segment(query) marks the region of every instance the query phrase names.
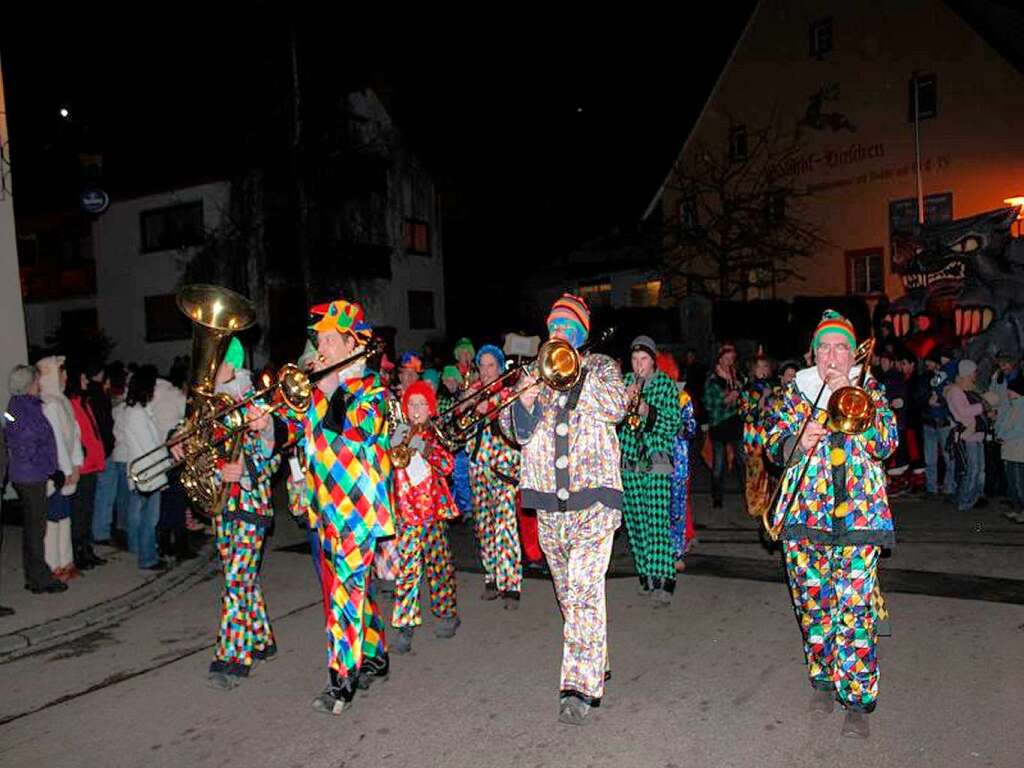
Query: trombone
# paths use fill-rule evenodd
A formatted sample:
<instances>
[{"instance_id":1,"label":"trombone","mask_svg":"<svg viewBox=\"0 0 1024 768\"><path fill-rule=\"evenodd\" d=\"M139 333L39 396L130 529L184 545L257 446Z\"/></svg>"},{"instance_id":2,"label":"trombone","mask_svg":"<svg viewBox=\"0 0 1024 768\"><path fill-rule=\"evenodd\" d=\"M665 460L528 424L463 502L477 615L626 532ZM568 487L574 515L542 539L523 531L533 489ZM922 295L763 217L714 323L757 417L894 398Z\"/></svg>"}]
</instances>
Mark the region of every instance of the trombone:
<instances>
[{"instance_id":1,"label":"trombone","mask_svg":"<svg viewBox=\"0 0 1024 768\"><path fill-rule=\"evenodd\" d=\"M249 424L283 404L300 413L308 409L311 401L313 385L330 375L380 351L382 342L374 337L366 345L363 350L321 370L308 374L292 363L285 364L275 373L264 371L258 376L260 388L240 401L233 401L226 395L218 396L219 408L176 434L167 441L134 460L129 466L129 475L134 483L144 482L148 478L197 461L203 456L238 436ZM167 456L167 450L185 442L186 446L198 435L213 428L222 432L214 439L182 454L180 458L172 459ZM252 405L258 405L259 413L248 417L238 412ZM154 459L144 463L155 454L161 454Z\"/></svg>"},{"instance_id":2,"label":"trombone","mask_svg":"<svg viewBox=\"0 0 1024 768\"><path fill-rule=\"evenodd\" d=\"M552 338L541 344L535 359L512 367L492 382L454 403L450 410L441 417L442 423L441 433L446 442L455 445L466 443L478 425L492 419L503 410L514 403L527 391L542 384L560 392L567 392L577 385L582 377L582 357L585 352L610 338L614 334L615 328L609 328L577 350L565 339ZM534 382L513 392L481 413L476 413L476 408L487 399L500 392L505 383L529 372L538 377Z\"/></svg>"},{"instance_id":3,"label":"trombone","mask_svg":"<svg viewBox=\"0 0 1024 768\"><path fill-rule=\"evenodd\" d=\"M870 395L864 387L873 355L876 342L873 337L858 345L855 351L853 365L862 364L857 377L857 383L839 388L831 394L826 407L826 424L832 431L852 435L862 434L872 426L876 411L876 406ZM770 525L768 517L778 503L785 482L786 470L790 465L809 423L816 419L816 413L827 384L823 381L811 409L809 417L804 421L793 445L783 464L784 472L761 515L764 529L773 541L777 540L796 492L802 483L810 463L809 457L802 458L802 466L793 486L794 492L781 514L777 525Z\"/></svg>"}]
</instances>

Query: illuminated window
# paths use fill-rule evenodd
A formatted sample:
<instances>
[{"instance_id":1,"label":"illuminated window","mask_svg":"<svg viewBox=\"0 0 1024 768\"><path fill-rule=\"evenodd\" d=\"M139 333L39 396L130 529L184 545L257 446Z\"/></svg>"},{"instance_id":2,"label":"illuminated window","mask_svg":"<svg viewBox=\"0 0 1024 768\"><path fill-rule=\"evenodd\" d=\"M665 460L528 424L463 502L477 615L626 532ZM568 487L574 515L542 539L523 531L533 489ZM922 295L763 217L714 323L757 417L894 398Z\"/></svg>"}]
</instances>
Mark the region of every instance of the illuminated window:
<instances>
[{"instance_id":1,"label":"illuminated window","mask_svg":"<svg viewBox=\"0 0 1024 768\"><path fill-rule=\"evenodd\" d=\"M406 220L405 227L405 252L410 253L429 255L431 251L430 247L429 224L425 221L411 220Z\"/></svg>"},{"instance_id":2,"label":"illuminated window","mask_svg":"<svg viewBox=\"0 0 1024 768\"><path fill-rule=\"evenodd\" d=\"M659 303L661 280L653 280L642 283L635 284L631 287L630 298L630 306L635 307L657 307Z\"/></svg>"},{"instance_id":3,"label":"illuminated window","mask_svg":"<svg viewBox=\"0 0 1024 768\"><path fill-rule=\"evenodd\" d=\"M611 289L612 287L610 282L603 282L586 285L580 285L577 292L587 301L591 308L598 307L607 307L611 306Z\"/></svg>"}]
</instances>

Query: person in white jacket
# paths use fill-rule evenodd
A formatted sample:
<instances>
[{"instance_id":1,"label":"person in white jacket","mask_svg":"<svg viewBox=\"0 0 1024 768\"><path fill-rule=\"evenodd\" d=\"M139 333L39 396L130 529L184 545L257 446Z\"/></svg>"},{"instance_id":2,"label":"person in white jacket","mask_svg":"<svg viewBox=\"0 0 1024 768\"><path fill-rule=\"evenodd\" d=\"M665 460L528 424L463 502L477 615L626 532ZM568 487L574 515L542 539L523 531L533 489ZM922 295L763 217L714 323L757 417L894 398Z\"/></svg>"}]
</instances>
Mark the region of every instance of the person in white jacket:
<instances>
[{"instance_id":1,"label":"person in white jacket","mask_svg":"<svg viewBox=\"0 0 1024 768\"><path fill-rule=\"evenodd\" d=\"M125 461L130 468L131 462L164 443L164 438L160 433L150 408L153 397L156 380L156 368L147 365L142 367L133 375L128 388L124 409L115 416L114 432L117 445L124 448ZM145 570L158 571L164 568L157 551L156 528L160 513L160 489L167 485L167 476L161 473L141 484L134 483L129 474L130 499L127 518L127 529L129 550L137 555L139 568Z\"/></svg>"},{"instance_id":2,"label":"person in white jacket","mask_svg":"<svg viewBox=\"0 0 1024 768\"><path fill-rule=\"evenodd\" d=\"M36 365L39 371L40 394L43 404L42 409L53 430L56 441L59 468L66 478L62 489L51 488L52 482L48 484L48 522L44 544L46 561L57 578L65 581L80 574L74 564L71 531L71 499L76 492L81 466L84 460L80 431L71 405L64 394L67 378L63 355L42 358Z\"/></svg>"}]
</instances>

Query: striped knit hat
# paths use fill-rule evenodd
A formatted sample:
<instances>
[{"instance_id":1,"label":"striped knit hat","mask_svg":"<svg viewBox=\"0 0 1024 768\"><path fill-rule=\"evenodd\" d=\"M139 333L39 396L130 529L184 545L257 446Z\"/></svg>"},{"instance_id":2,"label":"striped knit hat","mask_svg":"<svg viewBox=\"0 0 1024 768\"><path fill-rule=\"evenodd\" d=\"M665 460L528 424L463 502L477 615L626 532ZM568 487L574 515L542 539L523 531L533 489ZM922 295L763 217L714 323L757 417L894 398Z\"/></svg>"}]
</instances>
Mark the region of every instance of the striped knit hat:
<instances>
[{"instance_id":1,"label":"striped knit hat","mask_svg":"<svg viewBox=\"0 0 1024 768\"><path fill-rule=\"evenodd\" d=\"M549 333L553 333L558 328L566 330L573 346L578 347L584 343L590 331L590 311L584 299L569 293L565 293L555 301L549 314L546 323Z\"/></svg>"},{"instance_id":2,"label":"striped knit hat","mask_svg":"<svg viewBox=\"0 0 1024 768\"><path fill-rule=\"evenodd\" d=\"M837 333L846 337L852 349L856 348L856 338L854 328L851 322L846 318L834 310L829 309L824 312L821 319L814 332L812 347L817 348L823 335Z\"/></svg>"}]
</instances>

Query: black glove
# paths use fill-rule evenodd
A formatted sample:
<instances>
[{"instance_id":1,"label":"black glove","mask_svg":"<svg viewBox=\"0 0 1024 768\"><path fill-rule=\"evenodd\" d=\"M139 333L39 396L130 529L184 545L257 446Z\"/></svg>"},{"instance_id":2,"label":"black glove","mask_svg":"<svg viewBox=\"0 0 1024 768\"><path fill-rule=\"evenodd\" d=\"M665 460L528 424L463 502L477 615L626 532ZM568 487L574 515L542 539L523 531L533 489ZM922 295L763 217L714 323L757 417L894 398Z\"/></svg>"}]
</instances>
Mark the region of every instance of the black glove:
<instances>
[{"instance_id":1,"label":"black glove","mask_svg":"<svg viewBox=\"0 0 1024 768\"><path fill-rule=\"evenodd\" d=\"M63 487L67 478L59 468L50 475L49 479L53 481L57 491L60 491Z\"/></svg>"},{"instance_id":2,"label":"black glove","mask_svg":"<svg viewBox=\"0 0 1024 768\"><path fill-rule=\"evenodd\" d=\"M339 386L332 395L329 405L322 422L324 428L335 433L341 433L344 429L346 415L349 404L349 395Z\"/></svg>"}]
</instances>

